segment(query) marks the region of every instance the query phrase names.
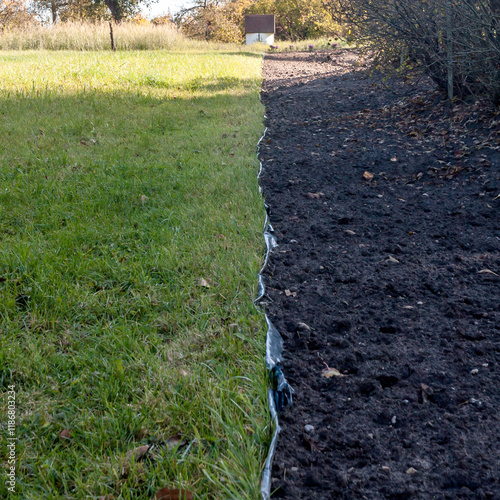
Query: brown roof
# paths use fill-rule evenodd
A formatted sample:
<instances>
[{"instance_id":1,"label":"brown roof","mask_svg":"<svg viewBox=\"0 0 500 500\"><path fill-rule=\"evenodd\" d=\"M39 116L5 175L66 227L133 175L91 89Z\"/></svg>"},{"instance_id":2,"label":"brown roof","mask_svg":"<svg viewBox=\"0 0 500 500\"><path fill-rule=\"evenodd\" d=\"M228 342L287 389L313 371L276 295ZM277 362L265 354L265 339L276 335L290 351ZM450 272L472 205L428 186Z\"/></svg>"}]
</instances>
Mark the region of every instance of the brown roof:
<instances>
[{"instance_id":1,"label":"brown roof","mask_svg":"<svg viewBox=\"0 0 500 500\"><path fill-rule=\"evenodd\" d=\"M245 33L275 33L275 15L245 15Z\"/></svg>"}]
</instances>

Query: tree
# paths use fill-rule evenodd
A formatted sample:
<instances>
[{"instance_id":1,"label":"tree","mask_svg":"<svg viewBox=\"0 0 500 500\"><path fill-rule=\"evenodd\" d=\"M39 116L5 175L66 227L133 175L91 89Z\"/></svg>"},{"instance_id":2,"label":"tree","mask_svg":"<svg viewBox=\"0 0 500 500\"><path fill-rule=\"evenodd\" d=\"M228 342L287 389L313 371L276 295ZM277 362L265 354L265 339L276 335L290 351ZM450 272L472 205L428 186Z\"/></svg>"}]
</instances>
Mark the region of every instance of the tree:
<instances>
[{"instance_id":1,"label":"tree","mask_svg":"<svg viewBox=\"0 0 500 500\"><path fill-rule=\"evenodd\" d=\"M77 21L81 22L85 21L96 22L108 19L109 17L109 11L104 3L96 3L92 0L78 0L78 1L70 1L60 13L60 18L62 22L71 21Z\"/></svg>"},{"instance_id":2,"label":"tree","mask_svg":"<svg viewBox=\"0 0 500 500\"><path fill-rule=\"evenodd\" d=\"M60 12L68 5L68 0L35 0L35 4L39 11L49 11L51 15L52 24L56 23Z\"/></svg>"},{"instance_id":3,"label":"tree","mask_svg":"<svg viewBox=\"0 0 500 500\"><path fill-rule=\"evenodd\" d=\"M175 18L175 22L187 36L194 38L210 41L231 42L242 42L244 34L243 28L244 22L244 14L253 1L251 0L196 0L195 6L188 8L183 8Z\"/></svg>"},{"instance_id":4,"label":"tree","mask_svg":"<svg viewBox=\"0 0 500 500\"><path fill-rule=\"evenodd\" d=\"M188 36L207 40L230 41L242 41L244 36L244 14L274 14L276 18L276 38L293 40L323 36L332 34L336 27L333 23L330 14L323 7L320 0L197 0L193 7L183 9L176 18L176 22Z\"/></svg>"},{"instance_id":5,"label":"tree","mask_svg":"<svg viewBox=\"0 0 500 500\"><path fill-rule=\"evenodd\" d=\"M331 15L323 6L320 0L256 0L249 10L249 13L256 14L274 14L276 18L276 39L297 40L311 38L316 38L322 36L328 36L337 31L338 27L333 21Z\"/></svg>"},{"instance_id":6,"label":"tree","mask_svg":"<svg viewBox=\"0 0 500 500\"><path fill-rule=\"evenodd\" d=\"M116 22L120 22L125 19L132 18L138 13L141 5L148 5L154 0L33 0L39 11L49 11L54 24L59 18L62 20L90 20L94 21L111 17Z\"/></svg>"},{"instance_id":7,"label":"tree","mask_svg":"<svg viewBox=\"0 0 500 500\"><path fill-rule=\"evenodd\" d=\"M35 22L34 14L27 6L24 0L0 0L0 32L3 32L8 29L17 28L23 28Z\"/></svg>"}]
</instances>

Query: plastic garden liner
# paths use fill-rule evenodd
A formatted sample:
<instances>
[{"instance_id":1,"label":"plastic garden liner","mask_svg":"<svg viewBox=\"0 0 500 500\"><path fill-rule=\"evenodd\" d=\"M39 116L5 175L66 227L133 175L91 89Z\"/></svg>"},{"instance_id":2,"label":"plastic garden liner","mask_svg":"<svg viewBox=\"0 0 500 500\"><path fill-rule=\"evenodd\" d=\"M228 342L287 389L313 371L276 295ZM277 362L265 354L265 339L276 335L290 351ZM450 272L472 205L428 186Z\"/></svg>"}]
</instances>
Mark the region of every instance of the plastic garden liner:
<instances>
[{"instance_id":1,"label":"plastic garden liner","mask_svg":"<svg viewBox=\"0 0 500 500\"><path fill-rule=\"evenodd\" d=\"M280 431L278 413L286 406L292 403L293 388L288 383L282 372L281 368L283 345L283 339L265 313L265 318L268 326L266 338L266 365L271 386L268 391L269 408L274 426L274 431L263 473L261 487L261 495L263 500L270 498L272 460L276 449L278 435ZM270 254L278 245L273 229L269 221L268 205L264 203L266 214L263 233L266 246L266 252L264 262L258 276L258 296L255 300L255 304L259 306L265 295L265 287L262 274L267 265ZM258 151L267 131L267 127L257 145ZM263 169L261 162L258 178L260 178ZM258 190L262 192L260 185Z\"/></svg>"}]
</instances>

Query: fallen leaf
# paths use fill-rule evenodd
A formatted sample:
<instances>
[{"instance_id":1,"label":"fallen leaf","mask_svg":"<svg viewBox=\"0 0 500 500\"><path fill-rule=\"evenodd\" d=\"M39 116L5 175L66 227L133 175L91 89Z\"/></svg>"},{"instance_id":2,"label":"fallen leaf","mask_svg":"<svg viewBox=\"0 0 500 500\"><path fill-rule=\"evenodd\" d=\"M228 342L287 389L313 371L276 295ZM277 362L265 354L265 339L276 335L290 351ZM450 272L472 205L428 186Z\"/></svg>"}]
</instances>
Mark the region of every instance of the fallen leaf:
<instances>
[{"instance_id":1,"label":"fallen leaf","mask_svg":"<svg viewBox=\"0 0 500 500\"><path fill-rule=\"evenodd\" d=\"M143 445L129 451L126 455L128 459L132 459L137 462L138 462L144 459L148 454L151 448L151 445Z\"/></svg>"},{"instance_id":2,"label":"fallen leaf","mask_svg":"<svg viewBox=\"0 0 500 500\"><path fill-rule=\"evenodd\" d=\"M337 377L343 377L345 376L336 369L335 368L331 368L327 366L327 368L323 369L322 374L322 376L326 378Z\"/></svg>"},{"instance_id":3,"label":"fallen leaf","mask_svg":"<svg viewBox=\"0 0 500 500\"><path fill-rule=\"evenodd\" d=\"M177 435L172 436L167 439L166 444L169 449L174 449L182 446L186 444L186 440L184 440L180 434L175 434Z\"/></svg>"},{"instance_id":4,"label":"fallen leaf","mask_svg":"<svg viewBox=\"0 0 500 500\"><path fill-rule=\"evenodd\" d=\"M322 196L324 196L324 193L321 192L315 193L308 192L307 195L309 198L314 199L318 199Z\"/></svg>"},{"instance_id":5,"label":"fallen leaf","mask_svg":"<svg viewBox=\"0 0 500 500\"><path fill-rule=\"evenodd\" d=\"M179 489L161 488L156 493L154 499L157 500L193 500L194 498L193 494L186 490Z\"/></svg>"},{"instance_id":6,"label":"fallen leaf","mask_svg":"<svg viewBox=\"0 0 500 500\"><path fill-rule=\"evenodd\" d=\"M365 171L363 175L363 178L368 181L370 181L374 178L374 174L371 173L367 171Z\"/></svg>"},{"instance_id":7,"label":"fallen leaf","mask_svg":"<svg viewBox=\"0 0 500 500\"><path fill-rule=\"evenodd\" d=\"M480 274L492 274L496 276L500 276L498 274L489 269L483 269L477 272Z\"/></svg>"},{"instance_id":8,"label":"fallen leaf","mask_svg":"<svg viewBox=\"0 0 500 500\"><path fill-rule=\"evenodd\" d=\"M181 375L185 377L189 376L189 372L183 369L180 369L179 371L180 375Z\"/></svg>"},{"instance_id":9,"label":"fallen leaf","mask_svg":"<svg viewBox=\"0 0 500 500\"><path fill-rule=\"evenodd\" d=\"M351 230L346 230L345 233L349 235L355 235L357 234L353 231Z\"/></svg>"},{"instance_id":10,"label":"fallen leaf","mask_svg":"<svg viewBox=\"0 0 500 500\"><path fill-rule=\"evenodd\" d=\"M429 402L428 401L428 396L431 396L433 393L433 389L427 385L423 383L421 383L420 386L421 394L423 403Z\"/></svg>"},{"instance_id":11,"label":"fallen leaf","mask_svg":"<svg viewBox=\"0 0 500 500\"><path fill-rule=\"evenodd\" d=\"M297 328L300 330L310 331L312 330L310 326L302 322L300 322L297 324Z\"/></svg>"},{"instance_id":12,"label":"fallen leaf","mask_svg":"<svg viewBox=\"0 0 500 500\"><path fill-rule=\"evenodd\" d=\"M406 474L414 474L418 471L412 467L411 466L408 470L407 468Z\"/></svg>"},{"instance_id":13,"label":"fallen leaf","mask_svg":"<svg viewBox=\"0 0 500 500\"><path fill-rule=\"evenodd\" d=\"M60 439L67 440L71 439L71 431L67 429L65 429L60 432L59 437Z\"/></svg>"},{"instance_id":14,"label":"fallen leaf","mask_svg":"<svg viewBox=\"0 0 500 500\"><path fill-rule=\"evenodd\" d=\"M209 285L208 281L203 278L200 278L198 281L198 286L204 287L206 288L210 288L210 283Z\"/></svg>"},{"instance_id":15,"label":"fallen leaf","mask_svg":"<svg viewBox=\"0 0 500 500\"><path fill-rule=\"evenodd\" d=\"M393 257L391 256L389 256L387 260L387 261L395 263L400 263L400 261L399 261Z\"/></svg>"},{"instance_id":16,"label":"fallen leaf","mask_svg":"<svg viewBox=\"0 0 500 500\"><path fill-rule=\"evenodd\" d=\"M141 195L141 201L143 205L149 198L145 195Z\"/></svg>"},{"instance_id":17,"label":"fallen leaf","mask_svg":"<svg viewBox=\"0 0 500 500\"><path fill-rule=\"evenodd\" d=\"M290 296L296 297L295 296L298 294L295 292L291 292L291 291L287 289L286 291L285 289L285 295L289 297Z\"/></svg>"}]
</instances>

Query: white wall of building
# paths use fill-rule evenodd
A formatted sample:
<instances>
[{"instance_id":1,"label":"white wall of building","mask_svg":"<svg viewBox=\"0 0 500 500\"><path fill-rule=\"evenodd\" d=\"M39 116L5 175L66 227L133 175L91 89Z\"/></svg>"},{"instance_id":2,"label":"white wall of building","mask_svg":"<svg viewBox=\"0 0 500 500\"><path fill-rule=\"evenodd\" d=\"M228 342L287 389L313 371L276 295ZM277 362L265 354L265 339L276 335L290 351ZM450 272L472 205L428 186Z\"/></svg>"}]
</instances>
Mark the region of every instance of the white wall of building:
<instances>
[{"instance_id":1,"label":"white wall of building","mask_svg":"<svg viewBox=\"0 0 500 500\"><path fill-rule=\"evenodd\" d=\"M272 33L247 33L246 36L246 44L249 45L255 43L263 43L269 45L273 44L274 42L274 34Z\"/></svg>"}]
</instances>

